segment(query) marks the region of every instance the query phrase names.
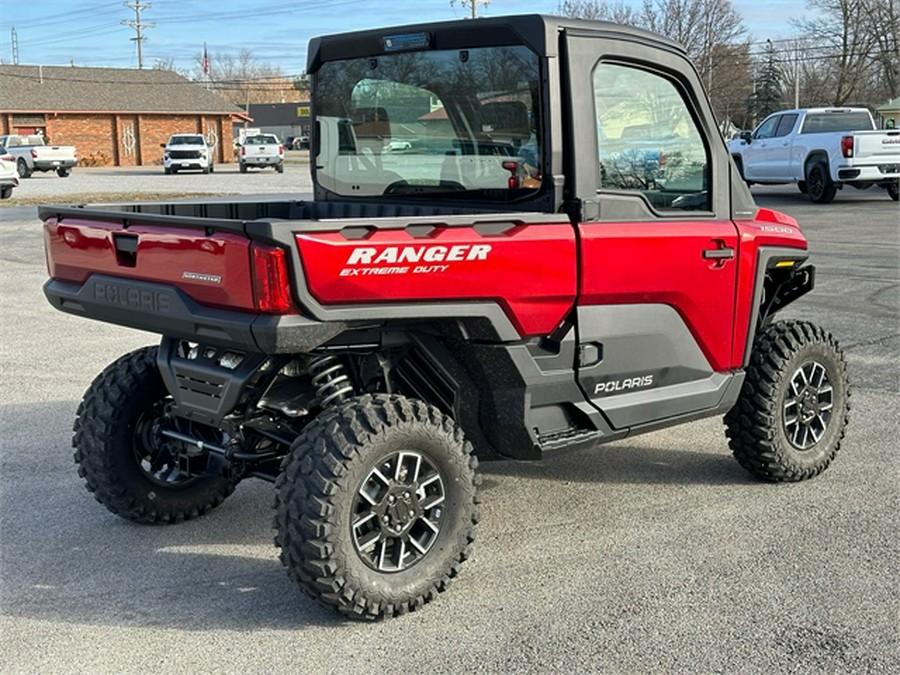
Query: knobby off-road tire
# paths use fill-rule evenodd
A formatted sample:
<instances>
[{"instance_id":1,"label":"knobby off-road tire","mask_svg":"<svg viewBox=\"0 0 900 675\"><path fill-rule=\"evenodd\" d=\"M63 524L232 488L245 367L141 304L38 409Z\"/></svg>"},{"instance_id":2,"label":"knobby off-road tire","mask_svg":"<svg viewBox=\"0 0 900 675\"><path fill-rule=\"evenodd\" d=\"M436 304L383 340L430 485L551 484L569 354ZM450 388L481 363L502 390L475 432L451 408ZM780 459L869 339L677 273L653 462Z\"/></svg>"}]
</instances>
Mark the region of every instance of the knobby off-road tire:
<instances>
[{"instance_id":1,"label":"knobby off-road tire","mask_svg":"<svg viewBox=\"0 0 900 675\"><path fill-rule=\"evenodd\" d=\"M477 520L477 462L459 427L437 409L418 400L386 395L366 395L324 412L304 429L285 459L276 486L275 516L276 542L290 577L310 596L352 618L370 620L417 610L446 588L468 556Z\"/></svg>"},{"instance_id":2,"label":"knobby off-road tire","mask_svg":"<svg viewBox=\"0 0 900 675\"><path fill-rule=\"evenodd\" d=\"M158 423L167 393L156 363L158 347L146 347L121 357L106 368L89 387L78 409L74 429L74 458L88 490L111 512L129 520L150 524L166 524L188 520L209 512L234 491L236 481L218 476L190 477L179 471L165 438L159 435Z\"/></svg>"},{"instance_id":3,"label":"knobby off-road tire","mask_svg":"<svg viewBox=\"0 0 900 675\"><path fill-rule=\"evenodd\" d=\"M773 481L798 481L816 476L827 468L839 450L848 423L850 390L843 354L834 338L820 327L802 321L785 321L772 324L756 338L752 357L738 402L725 418L727 436L735 457L744 468L759 477Z\"/></svg>"}]
</instances>

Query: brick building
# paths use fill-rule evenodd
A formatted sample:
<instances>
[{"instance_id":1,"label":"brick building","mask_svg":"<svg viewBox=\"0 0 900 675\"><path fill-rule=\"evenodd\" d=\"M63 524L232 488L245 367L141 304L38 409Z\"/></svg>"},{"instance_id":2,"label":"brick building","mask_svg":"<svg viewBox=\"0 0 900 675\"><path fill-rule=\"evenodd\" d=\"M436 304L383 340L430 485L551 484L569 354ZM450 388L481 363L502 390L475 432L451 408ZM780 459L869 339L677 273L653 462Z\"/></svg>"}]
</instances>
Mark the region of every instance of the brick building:
<instances>
[{"instance_id":1,"label":"brick building","mask_svg":"<svg viewBox=\"0 0 900 675\"><path fill-rule=\"evenodd\" d=\"M174 133L203 133L216 147L216 162L232 162L233 123L247 120L246 112L203 87L171 71L73 67L0 65L0 135L42 133L51 143L76 146L80 165L107 166L132 166L161 164L161 145Z\"/></svg>"}]
</instances>

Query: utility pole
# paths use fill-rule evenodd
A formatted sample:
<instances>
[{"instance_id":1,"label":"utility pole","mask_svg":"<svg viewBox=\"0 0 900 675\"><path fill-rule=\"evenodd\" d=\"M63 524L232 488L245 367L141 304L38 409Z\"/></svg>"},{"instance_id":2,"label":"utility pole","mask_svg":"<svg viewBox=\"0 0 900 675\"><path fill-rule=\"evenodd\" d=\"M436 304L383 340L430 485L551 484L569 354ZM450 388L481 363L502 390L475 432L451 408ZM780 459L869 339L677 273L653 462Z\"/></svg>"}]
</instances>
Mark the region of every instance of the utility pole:
<instances>
[{"instance_id":1,"label":"utility pole","mask_svg":"<svg viewBox=\"0 0 900 675\"><path fill-rule=\"evenodd\" d=\"M471 9L471 19L477 18L477 6L480 4L487 6L491 0L459 0L460 5L465 9ZM451 0L451 6L455 4L457 0Z\"/></svg>"},{"instance_id":2,"label":"utility pole","mask_svg":"<svg viewBox=\"0 0 900 675\"><path fill-rule=\"evenodd\" d=\"M11 32L12 59L13 65L19 65L19 61L18 44L16 28L12 27Z\"/></svg>"},{"instance_id":3,"label":"utility pole","mask_svg":"<svg viewBox=\"0 0 900 675\"><path fill-rule=\"evenodd\" d=\"M141 4L140 0L136 0L134 4L123 2L123 6L132 9L135 13L135 20L122 20L121 24L131 26L136 32L136 37L130 38L130 40L137 43L138 66L139 70L143 68L142 43L146 38L142 32L144 28L150 28L155 27L155 23L141 21L141 11L149 8L153 5L150 3Z\"/></svg>"}]
</instances>

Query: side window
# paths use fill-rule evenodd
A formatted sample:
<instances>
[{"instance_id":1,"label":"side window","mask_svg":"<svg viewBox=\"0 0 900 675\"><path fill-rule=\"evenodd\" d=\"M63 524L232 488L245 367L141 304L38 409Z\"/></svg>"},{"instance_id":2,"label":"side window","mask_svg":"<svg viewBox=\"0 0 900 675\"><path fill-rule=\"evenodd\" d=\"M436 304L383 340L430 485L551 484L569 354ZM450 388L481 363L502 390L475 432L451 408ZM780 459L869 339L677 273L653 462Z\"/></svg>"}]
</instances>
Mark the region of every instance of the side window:
<instances>
[{"instance_id":1,"label":"side window","mask_svg":"<svg viewBox=\"0 0 900 675\"><path fill-rule=\"evenodd\" d=\"M754 135L754 138L762 140L771 138L775 136L780 118L780 116L774 116L765 120L757 129Z\"/></svg>"},{"instance_id":2,"label":"side window","mask_svg":"<svg viewBox=\"0 0 900 675\"><path fill-rule=\"evenodd\" d=\"M796 114L786 114L781 116L775 133L775 137L782 137L790 134L796 122L798 115Z\"/></svg>"},{"instance_id":3,"label":"side window","mask_svg":"<svg viewBox=\"0 0 900 675\"><path fill-rule=\"evenodd\" d=\"M600 62L593 71L593 88L597 120L600 178L598 189L637 192L642 194L654 208L663 211L711 210L709 186L709 152L703 136L699 131L679 87L664 76L634 67Z\"/></svg>"}]
</instances>

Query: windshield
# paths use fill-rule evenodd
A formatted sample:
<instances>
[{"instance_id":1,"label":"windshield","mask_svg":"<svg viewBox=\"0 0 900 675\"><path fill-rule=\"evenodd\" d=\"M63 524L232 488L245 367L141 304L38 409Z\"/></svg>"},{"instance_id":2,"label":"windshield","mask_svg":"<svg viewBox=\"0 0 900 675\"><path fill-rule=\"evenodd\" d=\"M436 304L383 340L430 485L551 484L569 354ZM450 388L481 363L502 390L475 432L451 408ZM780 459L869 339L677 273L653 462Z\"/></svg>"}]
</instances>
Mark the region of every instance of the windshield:
<instances>
[{"instance_id":1,"label":"windshield","mask_svg":"<svg viewBox=\"0 0 900 675\"><path fill-rule=\"evenodd\" d=\"M326 62L317 74L314 104L318 134L316 176L319 185L343 196L363 196L409 194L462 194L480 191L481 198L505 201L534 193L541 183L541 147L539 111L539 65L537 56L522 45L461 50L400 53L371 58Z\"/></svg>"},{"instance_id":2,"label":"windshield","mask_svg":"<svg viewBox=\"0 0 900 675\"><path fill-rule=\"evenodd\" d=\"M169 144L172 145L204 145L204 139L200 136L175 136L170 139Z\"/></svg>"}]
</instances>

